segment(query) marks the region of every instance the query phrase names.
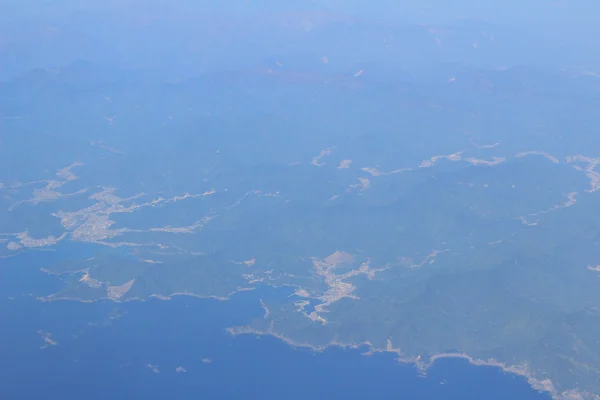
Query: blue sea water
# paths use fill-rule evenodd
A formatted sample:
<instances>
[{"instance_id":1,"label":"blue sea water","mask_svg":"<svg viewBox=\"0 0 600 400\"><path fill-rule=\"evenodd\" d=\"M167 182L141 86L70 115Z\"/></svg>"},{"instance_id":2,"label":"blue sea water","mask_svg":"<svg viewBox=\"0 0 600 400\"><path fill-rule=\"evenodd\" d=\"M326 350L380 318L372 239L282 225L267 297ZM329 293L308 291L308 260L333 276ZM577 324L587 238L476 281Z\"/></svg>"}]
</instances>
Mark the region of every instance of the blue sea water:
<instances>
[{"instance_id":1,"label":"blue sea water","mask_svg":"<svg viewBox=\"0 0 600 400\"><path fill-rule=\"evenodd\" d=\"M491 367L476 367L461 359L439 360L423 378L413 366L397 363L389 353L363 357L360 350L333 349L320 353L291 348L275 338L248 335L232 337L223 328L246 323L250 317L263 315L257 299L278 294L245 292L233 297L230 301L203 300L187 297L178 297L170 301L155 300L117 304L109 302L83 303L69 301L45 303L28 294L57 286L56 279L39 273L39 266L49 254L36 253L0 262L0 400L25 399L116 399L347 399L549 399L547 395L536 392L522 378ZM50 333L57 345L40 348L45 343L39 331ZM176 372L182 366L186 372Z\"/></svg>"}]
</instances>

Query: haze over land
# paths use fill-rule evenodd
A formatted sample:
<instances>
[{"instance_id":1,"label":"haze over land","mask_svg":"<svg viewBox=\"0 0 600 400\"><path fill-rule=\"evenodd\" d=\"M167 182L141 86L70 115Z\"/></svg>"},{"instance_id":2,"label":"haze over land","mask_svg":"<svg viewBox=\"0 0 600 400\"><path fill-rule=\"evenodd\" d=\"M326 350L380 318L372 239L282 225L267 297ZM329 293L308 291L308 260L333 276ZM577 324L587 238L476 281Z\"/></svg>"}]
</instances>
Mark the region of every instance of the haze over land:
<instances>
[{"instance_id":1,"label":"haze over land","mask_svg":"<svg viewBox=\"0 0 600 400\"><path fill-rule=\"evenodd\" d=\"M270 2L207 2L202 10L188 2L173 4L154 2L142 13L133 1L96 5L92 2L65 3L33 16L13 8L29 24L17 30L8 23L0 52L4 82L0 84L0 258L20 257L24 252L93 245L93 258L66 252L64 260L41 266L40 274L54 275L63 288L32 293L41 301L73 300L118 302L185 295L224 300L268 287L294 293L279 300L259 301L265 316L228 329L233 334L273 335L292 345L315 348L367 346L371 352L389 351L423 368L441 356L467 356L473 363L496 365L528 377L531 384L559 398L597 398L600 393L599 234L600 145L597 134L600 100L600 59L586 48L584 32L595 32L581 4L544 3L518 14L513 3L491 7L464 1L450 7L392 6L387 19L384 4L367 9L358 2L308 2L291 6ZM549 24L567 24L567 17L578 17L581 24L556 43ZM56 344L48 333L40 332L47 346Z\"/></svg>"}]
</instances>

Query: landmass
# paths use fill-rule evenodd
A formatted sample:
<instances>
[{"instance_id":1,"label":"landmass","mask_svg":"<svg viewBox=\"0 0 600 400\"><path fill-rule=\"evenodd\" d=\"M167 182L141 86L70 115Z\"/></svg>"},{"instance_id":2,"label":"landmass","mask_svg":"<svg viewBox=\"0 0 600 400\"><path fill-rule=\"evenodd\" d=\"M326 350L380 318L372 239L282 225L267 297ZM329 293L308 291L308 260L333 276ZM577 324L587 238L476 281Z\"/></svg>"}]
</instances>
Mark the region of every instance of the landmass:
<instances>
[{"instance_id":1,"label":"landmass","mask_svg":"<svg viewBox=\"0 0 600 400\"><path fill-rule=\"evenodd\" d=\"M3 230L0 234L0 257L12 257L45 249L72 255L39 267L63 286L59 291L33 294L41 301L144 301L181 295L224 300L248 291L281 291L285 296L260 300L261 316L228 330L233 334L272 335L291 345L321 351L331 346L365 349L365 353L390 352L424 370L439 357L463 357L475 364L492 365L527 378L534 387L558 398L600 398L600 277L596 249L600 242L600 215L595 211L600 180L600 150L582 124L566 142L564 119L548 115L543 134L522 128L540 126L538 101L552 111L575 99L552 96L543 88L519 96L520 84L510 70L485 75L497 88L490 92L459 78L451 84L412 86L397 83L384 88L364 73L358 79L342 77L325 85L315 76L299 85L294 79L284 95L268 84L287 79L284 71L276 76L242 73L225 77L231 90L212 102L195 95L209 90L215 79L165 84L164 89L179 101L153 110L147 82L113 89L111 93L88 92L81 100L95 103L95 118L78 123L92 132L79 141L64 133L79 151L48 154L53 144L28 160L32 172L26 177L1 175ZM43 129L29 119L2 121L9 133L26 128L48 141ZM284 100L319 99L305 109L287 108L285 119L265 111L278 110ZM57 116L40 113L38 123L69 125L67 111ZM577 116L593 126L598 116L587 109ZM23 162L5 152L2 164ZM394 89L393 104L377 101ZM458 102L469 103L470 114L454 107ZM517 125L504 122L517 112L521 120ZM46 345L56 345L49 334L40 333ZM54 98L53 86L48 86L44 102ZM180 105L191 108L201 103L203 116ZM335 101L344 98L345 109L334 107ZM69 85L47 76L60 88ZM160 372L157 365L146 364L152 372ZM86 249L81 254L64 249Z\"/></svg>"}]
</instances>

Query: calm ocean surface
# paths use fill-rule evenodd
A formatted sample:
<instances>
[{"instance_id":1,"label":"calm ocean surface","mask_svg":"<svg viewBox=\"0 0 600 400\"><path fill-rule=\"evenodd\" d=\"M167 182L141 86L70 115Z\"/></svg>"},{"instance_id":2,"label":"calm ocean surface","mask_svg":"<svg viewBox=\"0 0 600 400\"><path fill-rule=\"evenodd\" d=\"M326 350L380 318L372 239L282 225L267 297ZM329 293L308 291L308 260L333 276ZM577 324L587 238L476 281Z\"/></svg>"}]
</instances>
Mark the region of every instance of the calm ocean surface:
<instances>
[{"instance_id":1,"label":"calm ocean surface","mask_svg":"<svg viewBox=\"0 0 600 400\"><path fill-rule=\"evenodd\" d=\"M46 293L59 285L54 278L40 275L38 266L54 254L36 253L0 262L0 399L58 399L63 400L106 399L343 399L550 399L547 395L536 392L521 378L491 367L475 367L460 359L440 360L429 370L426 377L421 377L413 366L398 364L392 355L380 354L369 357L361 356L361 351L334 349L316 355L309 350L293 349L275 338L247 336L232 337L224 331L225 327L246 323L251 316L260 316L263 312L258 303L259 296L267 299L268 293L243 293L226 302L179 297L169 301L154 300L117 305L109 302L92 303L64 302L42 303L27 293ZM48 332L57 344L41 349L45 339L39 331ZM187 372L176 372L179 366Z\"/></svg>"}]
</instances>

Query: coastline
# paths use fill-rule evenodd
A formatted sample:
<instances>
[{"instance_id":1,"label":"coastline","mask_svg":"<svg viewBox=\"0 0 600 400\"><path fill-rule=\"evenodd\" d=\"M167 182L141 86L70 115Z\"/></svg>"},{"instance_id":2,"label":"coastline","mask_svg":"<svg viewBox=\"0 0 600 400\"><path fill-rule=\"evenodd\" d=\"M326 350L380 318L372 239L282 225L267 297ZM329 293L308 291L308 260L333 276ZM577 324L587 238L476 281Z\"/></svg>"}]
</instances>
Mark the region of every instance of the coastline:
<instances>
[{"instance_id":1,"label":"coastline","mask_svg":"<svg viewBox=\"0 0 600 400\"><path fill-rule=\"evenodd\" d=\"M316 345L296 341L272 330L273 324L272 322L268 331L257 330L248 326L229 327L225 330L233 336L252 334L258 336L271 336L285 343L293 348L307 348L319 353L333 347L355 350L365 346L369 350L360 354L368 356L378 353L392 353L397 355L396 361L405 364L414 364L418 369L423 374L439 360L449 358L460 358L468 361L470 365L481 366L486 366L498 368L505 372L523 377L532 388L540 392L546 393L554 400L600 400L600 395L580 391L576 389L570 389L560 392L555 387L550 378L539 379L531 372L526 364L518 365L508 365L492 358L485 360L475 358L465 353L455 352L438 353L431 355L425 360L420 356L414 356L410 357L403 355L399 349L393 347L391 340L387 339L387 346L383 348L376 348L368 341L360 343L344 343L336 341L332 341L325 345Z\"/></svg>"},{"instance_id":2,"label":"coastline","mask_svg":"<svg viewBox=\"0 0 600 400\"><path fill-rule=\"evenodd\" d=\"M540 379L531 371L526 363L510 365L492 358L486 360L473 357L467 353L459 352L445 352L432 354L424 358L420 356L407 356L388 339L386 347L374 347L372 343L368 341L357 343L345 343L334 340L324 345L316 345L306 342L300 342L274 331L274 322L270 321L269 330L258 330L248 326L239 326L224 328L232 336L242 335L271 336L285 343L292 348L305 348L317 352L323 352L330 348L335 348L357 350L364 347L368 350L363 352L360 355L368 356L378 353L394 353L398 362L405 364L413 364L423 375L439 360L447 358L459 358L467 360L469 364L477 366L486 366L498 368L505 372L523 377L532 388L540 392L546 393L554 400L600 400L600 395L574 389L569 389L562 391L558 391L550 378ZM177 296L183 296L201 299L211 299L221 301L230 300L232 296L240 292L256 290L251 286L250 288L238 288L225 297L210 295L204 296L186 292L179 292L168 295L153 294L143 298L139 297L124 299L118 299L106 297L89 300L75 298L46 296L42 297L31 296L42 302L67 301L77 301L83 303L92 303L100 301L110 301L116 303L125 303L135 301L145 302L151 299L170 300ZM265 318L270 314L264 303L260 305L265 311Z\"/></svg>"},{"instance_id":3,"label":"coastline","mask_svg":"<svg viewBox=\"0 0 600 400\"><path fill-rule=\"evenodd\" d=\"M42 296L35 296L36 299L43 302L66 301L75 301L85 303L92 303L100 301L110 301L116 303L124 303L136 301L145 302L152 299L155 299L167 301L172 299L177 296L184 296L191 297L203 300L210 299L221 301L228 301L234 295L240 292L256 290L254 288L238 288L238 289L230 293L225 297L212 295L208 295L204 296L185 292L178 292L168 295L152 294L144 298L138 297L123 299L124 300L107 297L103 297L92 300L87 300L71 297L53 297L56 295Z\"/></svg>"}]
</instances>

